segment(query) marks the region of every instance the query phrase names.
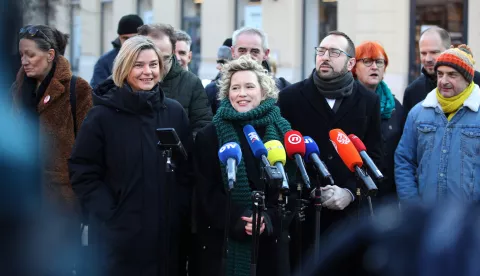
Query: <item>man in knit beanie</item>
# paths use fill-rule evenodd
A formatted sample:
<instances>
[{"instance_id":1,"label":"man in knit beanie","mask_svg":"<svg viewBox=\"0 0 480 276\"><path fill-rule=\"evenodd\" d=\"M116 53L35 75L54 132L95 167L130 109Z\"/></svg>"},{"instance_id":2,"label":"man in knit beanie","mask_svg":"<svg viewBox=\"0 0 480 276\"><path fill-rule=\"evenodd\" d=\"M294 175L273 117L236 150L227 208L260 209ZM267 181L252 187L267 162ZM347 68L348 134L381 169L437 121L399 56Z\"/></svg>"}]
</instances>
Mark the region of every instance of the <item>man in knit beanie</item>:
<instances>
[{"instance_id":1,"label":"man in knit beanie","mask_svg":"<svg viewBox=\"0 0 480 276\"><path fill-rule=\"evenodd\" d=\"M224 41L224 45L220 46L217 52L217 61L216 59L217 64L216 69L219 71L216 77L207 85L206 85L205 89L213 115L215 115L219 105L219 100L217 99L218 89L218 82L221 77L221 71L223 67L227 63L232 60L232 55L230 46L225 45L229 39Z\"/></svg>"},{"instance_id":2,"label":"man in knit beanie","mask_svg":"<svg viewBox=\"0 0 480 276\"><path fill-rule=\"evenodd\" d=\"M433 89L426 97L424 101L414 107L409 113L402 137L395 153L395 175L398 197L402 202L421 201L429 203L450 200L466 203L476 202L480 201L480 165L478 157L480 153L480 87L473 82L475 62L470 48L465 44L445 51L437 58L434 68L437 75L437 88Z\"/></svg>"},{"instance_id":3,"label":"man in knit beanie","mask_svg":"<svg viewBox=\"0 0 480 276\"><path fill-rule=\"evenodd\" d=\"M120 49L122 44L129 38L133 36L137 35L137 28L143 25L143 21L138 15L134 14L130 14L122 17L118 23L117 32L118 36L112 43L114 48L101 56L95 65L93 75L90 84L92 87L94 89L105 80L112 74L113 62L118 53Z\"/></svg>"}]
</instances>

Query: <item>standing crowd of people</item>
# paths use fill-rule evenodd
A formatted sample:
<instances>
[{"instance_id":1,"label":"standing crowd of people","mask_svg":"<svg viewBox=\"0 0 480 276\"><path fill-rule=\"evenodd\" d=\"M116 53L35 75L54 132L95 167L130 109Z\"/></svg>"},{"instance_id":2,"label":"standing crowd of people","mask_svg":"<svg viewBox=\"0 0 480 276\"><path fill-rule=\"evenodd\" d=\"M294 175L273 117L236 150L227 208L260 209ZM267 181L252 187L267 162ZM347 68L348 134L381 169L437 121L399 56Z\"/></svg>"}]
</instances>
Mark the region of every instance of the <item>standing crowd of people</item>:
<instances>
[{"instance_id":1,"label":"standing crowd of people","mask_svg":"<svg viewBox=\"0 0 480 276\"><path fill-rule=\"evenodd\" d=\"M474 69L475 61L468 45L452 46L448 31L434 26L421 34L419 44L423 74L408 86L401 104L384 80L389 61L387 51L377 41L363 41L356 45L344 32L332 31L315 47L315 67L305 80L292 84L272 73L267 35L260 29L245 27L234 31L218 50L217 65L218 75L204 88L200 79L187 68L192 58L191 39L187 33L166 24L146 24L136 15L125 15L118 23L118 37L112 43L114 48L98 59L90 83L73 74L69 63L63 55L68 42L68 35L46 25L28 25L20 29L18 47L22 66L12 87L16 116L27 116L39 121L37 133L41 152L43 203L47 220L56 222L46 225L49 233L42 244L46 249L42 257L47 275L169 275L301 275L316 242L316 213L321 214L320 232L323 246L337 226L346 223L352 228L365 217L367 204L362 182L342 157L330 134L332 130L340 129L359 138L384 177L374 181L379 190L372 203L399 202L402 210L415 203L436 203L451 200L467 204L478 202L480 198L480 87L480 74ZM259 140L264 143L277 141L285 147L290 158L283 158L285 190L269 183L268 167L251 144ZM318 156L335 182L326 184L317 174L314 163L299 161L287 146L292 129L310 137L318 146ZM219 156L226 143L237 143L243 156L235 162L235 186L230 190L231 164L224 164ZM353 262L342 267L344 273L356 276L363 259L358 256ZM163 142L159 129L167 131L175 141ZM183 150L162 150L159 144L173 144ZM314 195L316 187L321 187L321 211ZM263 196L261 205L252 196L253 191L261 191ZM81 246L80 238L85 232L88 225L88 240ZM257 130L255 135L244 133L247 125ZM257 215L254 209L260 205L264 206Z\"/></svg>"}]
</instances>

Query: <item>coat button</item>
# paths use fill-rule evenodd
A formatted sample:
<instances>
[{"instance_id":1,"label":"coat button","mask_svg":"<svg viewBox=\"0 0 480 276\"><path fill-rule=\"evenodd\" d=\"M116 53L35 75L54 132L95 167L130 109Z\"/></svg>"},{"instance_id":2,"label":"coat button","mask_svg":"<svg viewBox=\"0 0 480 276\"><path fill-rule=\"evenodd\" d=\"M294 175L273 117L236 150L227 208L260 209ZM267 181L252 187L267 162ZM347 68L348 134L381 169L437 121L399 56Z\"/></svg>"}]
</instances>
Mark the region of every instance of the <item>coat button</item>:
<instances>
[{"instance_id":1,"label":"coat button","mask_svg":"<svg viewBox=\"0 0 480 276\"><path fill-rule=\"evenodd\" d=\"M332 154L331 156L330 154L328 157L329 160L332 160L333 158Z\"/></svg>"},{"instance_id":2,"label":"coat button","mask_svg":"<svg viewBox=\"0 0 480 276\"><path fill-rule=\"evenodd\" d=\"M447 153L447 150L444 149L442 152L445 153Z\"/></svg>"},{"instance_id":3,"label":"coat button","mask_svg":"<svg viewBox=\"0 0 480 276\"><path fill-rule=\"evenodd\" d=\"M210 226L206 227L209 229L212 227Z\"/></svg>"},{"instance_id":4,"label":"coat button","mask_svg":"<svg viewBox=\"0 0 480 276\"><path fill-rule=\"evenodd\" d=\"M203 246L203 250L207 249L206 248L206 246Z\"/></svg>"},{"instance_id":5,"label":"coat button","mask_svg":"<svg viewBox=\"0 0 480 276\"><path fill-rule=\"evenodd\" d=\"M389 129L392 130L393 129L392 125L389 125Z\"/></svg>"}]
</instances>

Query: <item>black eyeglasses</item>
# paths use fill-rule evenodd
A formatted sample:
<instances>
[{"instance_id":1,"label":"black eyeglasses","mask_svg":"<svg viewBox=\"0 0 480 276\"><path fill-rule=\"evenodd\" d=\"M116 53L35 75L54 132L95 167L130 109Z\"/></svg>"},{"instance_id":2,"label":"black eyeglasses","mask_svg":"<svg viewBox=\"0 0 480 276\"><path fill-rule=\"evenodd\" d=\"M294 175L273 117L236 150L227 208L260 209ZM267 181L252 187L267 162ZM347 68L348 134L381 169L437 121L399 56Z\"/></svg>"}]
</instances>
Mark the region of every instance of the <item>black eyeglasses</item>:
<instances>
[{"instance_id":1,"label":"black eyeglasses","mask_svg":"<svg viewBox=\"0 0 480 276\"><path fill-rule=\"evenodd\" d=\"M227 61L223 59L220 59L215 62L218 64L222 64L222 65L227 63Z\"/></svg>"},{"instance_id":2,"label":"black eyeglasses","mask_svg":"<svg viewBox=\"0 0 480 276\"><path fill-rule=\"evenodd\" d=\"M329 57L333 57L337 58L342 54L340 53L344 53L347 57L352 58L349 54L344 51L340 49L332 48L316 47L315 48L316 53L318 56L322 56L325 55L328 50L329 56Z\"/></svg>"},{"instance_id":3,"label":"black eyeglasses","mask_svg":"<svg viewBox=\"0 0 480 276\"><path fill-rule=\"evenodd\" d=\"M365 66L369 67L373 65L373 62L375 62L376 66L379 68L383 68L385 65L386 64L384 59L378 59L366 58L362 58L364 59L359 59L359 61L362 61Z\"/></svg>"},{"instance_id":4,"label":"black eyeglasses","mask_svg":"<svg viewBox=\"0 0 480 276\"><path fill-rule=\"evenodd\" d=\"M51 46L53 45L50 40L41 30L36 27L32 26L25 26L20 29L19 34L22 37L26 35L30 36L31 37L37 37L39 36L48 42Z\"/></svg>"}]
</instances>

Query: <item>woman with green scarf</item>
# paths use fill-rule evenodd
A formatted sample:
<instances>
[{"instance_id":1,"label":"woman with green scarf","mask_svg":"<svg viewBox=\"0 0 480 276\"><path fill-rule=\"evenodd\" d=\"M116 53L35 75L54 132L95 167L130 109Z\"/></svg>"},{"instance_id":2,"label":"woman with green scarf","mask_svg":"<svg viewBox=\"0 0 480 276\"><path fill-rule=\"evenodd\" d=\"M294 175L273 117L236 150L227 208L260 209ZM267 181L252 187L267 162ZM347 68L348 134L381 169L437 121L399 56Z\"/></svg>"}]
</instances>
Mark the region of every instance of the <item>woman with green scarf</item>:
<instances>
[{"instance_id":1,"label":"woman with green scarf","mask_svg":"<svg viewBox=\"0 0 480 276\"><path fill-rule=\"evenodd\" d=\"M252 191L264 191L266 209L263 213L257 264L257 275L289 275L288 248L288 231L291 215L280 222L277 205L279 193L276 187L267 187L262 179L260 161L255 159L243 133L243 127L248 124L253 126L264 143L276 139L283 143L285 133L291 129L290 125L281 115L276 103L278 92L274 81L261 66L249 56L243 56L224 66L220 83L219 95L220 105L212 123L197 133L195 149L197 176L197 241L192 275L250 275L250 260L252 245L252 206L251 195ZM222 257L222 249L224 245L225 213L227 209L227 197L226 193L227 181L226 167L218 160L218 149L227 142L235 142L240 145L243 156L237 168L237 181L231 193L231 204L227 246L228 252L225 271L221 271ZM295 172L294 165L291 161L287 161L286 170L290 180L295 177L290 172Z\"/></svg>"},{"instance_id":2,"label":"woman with green scarf","mask_svg":"<svg viewBox=\"0 0 480 276\"><path fill-rule=\"evenodd\" d=\"M381 119L381 130L383 146L384 160L384 164L376 164L382 172L385 178L381 183L377 183L379 190L377 198L394 197L396 194L396 188L394 178L394 154L402 134L405 121L404 109L398 100L395 98L387 84L383 81L386 68L389 62L388 57L384 49L378 42L366 41L356 47L356 64L352 72L357 80L368 89L380 97Z\"/></svg>"}]
</instances>

